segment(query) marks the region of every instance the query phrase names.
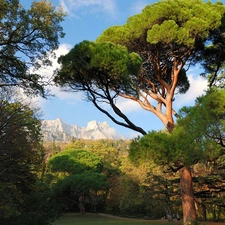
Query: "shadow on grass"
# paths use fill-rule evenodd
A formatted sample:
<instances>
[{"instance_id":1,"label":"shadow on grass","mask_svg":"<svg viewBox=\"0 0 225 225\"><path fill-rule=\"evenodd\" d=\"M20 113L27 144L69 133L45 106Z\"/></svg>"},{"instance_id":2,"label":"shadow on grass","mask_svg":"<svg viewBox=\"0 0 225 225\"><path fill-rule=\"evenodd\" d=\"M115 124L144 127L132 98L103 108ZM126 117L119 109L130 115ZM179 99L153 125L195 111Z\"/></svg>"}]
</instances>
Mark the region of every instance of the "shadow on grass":
<instances>
[{"instance_id":1,"label":"shadow on grass","mask_svg":"<svg viewBox=\"0 0 225 225\"><path fill-rule=\"evenodd\" d=\"M59 220L55 221L52 225L138 225L136 224L145 225L171 225L171 221L170 223L165 220L156 220L158 221L152 220L144 220L134 219L115 217L103 214L95 214L87 213L83 215L81 215L77 213L72 213L70 214L64 214ZM174 222L173 224L179 225L183 223L181 222Z\"/></svg>"}]
</instances>

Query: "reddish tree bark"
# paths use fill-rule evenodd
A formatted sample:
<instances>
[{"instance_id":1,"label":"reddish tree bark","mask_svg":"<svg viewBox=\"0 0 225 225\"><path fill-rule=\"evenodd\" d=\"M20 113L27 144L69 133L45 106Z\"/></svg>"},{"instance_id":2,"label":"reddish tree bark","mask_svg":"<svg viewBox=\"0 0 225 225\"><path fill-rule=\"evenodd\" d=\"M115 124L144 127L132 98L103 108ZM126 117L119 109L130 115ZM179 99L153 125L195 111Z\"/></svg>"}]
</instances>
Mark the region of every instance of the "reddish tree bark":
<instances>
[{"instance_id":1,"label":"reddish tree bark","mask_svg":"<svg viewBox=\"0 0 225 225\"><path fill-rule=\"evenodd\" d=\"M181 194L182 199L183 215L183 222L185 223L189 221L193 221L196 220L196 212L194 202L194 195L192 183L192 177L190 167L183 167L183 168L179 170L180 176Z\"/></svg>"}]
</instances>

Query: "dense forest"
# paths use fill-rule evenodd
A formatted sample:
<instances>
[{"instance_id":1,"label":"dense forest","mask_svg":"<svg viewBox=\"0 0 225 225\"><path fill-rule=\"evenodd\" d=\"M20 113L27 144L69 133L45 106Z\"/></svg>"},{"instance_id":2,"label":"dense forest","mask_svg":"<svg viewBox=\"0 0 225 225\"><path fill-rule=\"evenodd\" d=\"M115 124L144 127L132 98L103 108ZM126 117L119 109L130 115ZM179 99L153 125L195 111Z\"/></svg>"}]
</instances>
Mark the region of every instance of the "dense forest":
<instances>
[{"instance_id":1,"label":"dense forest","mask_svg":"<svg viewBox=\"0 0 225 225\"><path fill-rule=\"evenodd\" d=\"M127 217L176 220L178 215L189 225L208 220L225 221L225 75L224 71L225 59L225 8L223 3L198 0L165 0L146 6L141 13L130 17L124 25L107 28L95 41L83 41L77 44L65 55L59 57L58 62L62 66L54 71L51 85L63 87L66 91L82 92L95 107L117 124L142 134L131 140L79 140L73 139L68 143L53 142L44 144L41 129L41 112L28 100L35 96L49 97L48 88L50 84L40 69L43 66L53 66L49 56L54 55L59 46L59 40L65 36L61 23L66 15L61 7L57 8L48 0L34 1L29 9L25 9L18 0L0 0L0 178L0 220L2 225L48 225L65 212L94 213L102 212ZM187 73L188 68L200 65L204 69L202 75L208 82L208 88L204 94L196 99L194 106L186 106L175 112L173 105L176 93L183 94L190 88ZM153 131L146 131L134 124L118 106L117 101L120 97L138 103L142 109L148 111L158 117L165 126L165 130ZM112 115L101 106L103 102L112 108Z\"/></svg>"}]
</instances>

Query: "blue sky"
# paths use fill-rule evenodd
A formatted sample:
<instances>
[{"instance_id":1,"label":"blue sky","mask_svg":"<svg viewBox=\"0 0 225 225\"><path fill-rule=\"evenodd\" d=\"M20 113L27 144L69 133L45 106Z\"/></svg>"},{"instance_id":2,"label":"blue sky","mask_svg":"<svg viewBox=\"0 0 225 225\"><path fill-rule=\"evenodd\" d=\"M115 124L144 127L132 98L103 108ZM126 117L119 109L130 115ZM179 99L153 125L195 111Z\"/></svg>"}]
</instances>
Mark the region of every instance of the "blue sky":
<instances>
[{"instance_id":1,"label":"blue sky","mask_svg":"<svg viewBox=\"0 0 225 225\"><path fill-rule=\"evenodd\" d=\"M149 0L52 0L51 2L57 7L61 4L67 13L65 20L62 24L66 37L60 40L60 46L56 53L58 55L65 54L76 44L84 40L91 40L93 41L107 28L114 25L120 25L124 24L129 16L139 13L144 8L142 7L157 1ZM60 117L65 122L71 124L75 124L81 127L86 127L88 122L94 120L98 122L107 121L110 126L115 128L117 132L126 136L127 137L132 137L138 134L131 130L119 126L113 123L110 119L100 112L89 102L85 101L81 93L68 93L62 92L59 88L53 87L52 91L57 97L52 97L47 100L39 98L35 99L36 104L40 107L43 114L42 119L53 120ZM122 100L117 103L119 104L127 115L135 124L140 126L146 131L162 129L164 128L163 124L156 116L149 112L145 111L136 103ZM207 85L205 80L198 76L200 68L190 69L188 73L191 86L190 90L185 95L177 96L174 105L175 111L185 105L193 105L195 98L203 93ZM43 74L49 77L57 66L57 62L55 60L53 67L43 69ZM25 6L32 2L31 0L22 0L21 4Z\"/></svg>"}]
</instances>

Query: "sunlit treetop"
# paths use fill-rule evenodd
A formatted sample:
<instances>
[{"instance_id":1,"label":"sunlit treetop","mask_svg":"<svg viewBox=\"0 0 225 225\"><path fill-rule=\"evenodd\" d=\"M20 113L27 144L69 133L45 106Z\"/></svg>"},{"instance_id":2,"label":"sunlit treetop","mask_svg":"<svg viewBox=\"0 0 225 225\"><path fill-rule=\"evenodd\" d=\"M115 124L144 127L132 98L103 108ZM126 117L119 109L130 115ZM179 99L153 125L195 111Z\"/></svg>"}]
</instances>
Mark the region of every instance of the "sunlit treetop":
<instances>
[{"instance_id":1,"label":"sunlit treetop","mask_svg":"<svg viewBox=\"0 0 225 225\"><path fill-rule=\"evenodd\" d=\"M138 54L134 53L129 53L126 47L119 45L107 42L99 43L88 41L84 41L74 46L74 47L68 54L59 58L59 62L63 64L58 76L55 77L55 81L62 83L66 83L70 84L70 82L77 83L76 88L80 90L91 88L91 86L94 86L102 88L105 86L109 86L111 89L125 91L130 91L130 75L135 74L139 71L142 61Z\"/></svg>"},{"instance_id":2,"label":"sunlit treetop","mask_svg":"<svg viewBox=\"0 0 225 225\"><path fill-rule=\"evenodd\" d=\"M141 13L128 18L127 23L121 26L114 26L107 29L100 36L96 41L110 41L118 43L127 43L133 39L138 39L146 35L146 41L151 44L163 43L168 44L175 43L179 45L185 45L189 47L194 46L198 40L206 40L209 35L211 30L217 29L221 25L221 21L225 10L223 4L219 2L214 4L209 1L204 3L202 0L181 0L183 1L165 0L167 1L162 1L146 6Z\"/></svg>"}]
</instances>

